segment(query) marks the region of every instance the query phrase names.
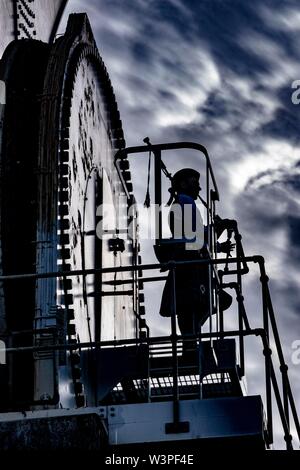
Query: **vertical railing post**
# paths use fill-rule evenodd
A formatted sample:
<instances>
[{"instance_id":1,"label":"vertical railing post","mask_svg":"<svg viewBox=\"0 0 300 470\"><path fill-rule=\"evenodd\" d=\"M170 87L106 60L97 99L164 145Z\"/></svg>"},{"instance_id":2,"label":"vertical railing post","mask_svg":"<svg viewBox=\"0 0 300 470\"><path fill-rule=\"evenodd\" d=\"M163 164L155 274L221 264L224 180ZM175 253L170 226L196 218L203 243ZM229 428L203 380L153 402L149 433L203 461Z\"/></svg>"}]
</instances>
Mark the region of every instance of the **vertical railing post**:
<instances>
[{"instance_id":1,"label":"vertical railing post","mask_svg":"<svg viewBox=\"0 0 300 470\"><path fill-rule=\"evenodd\" d=\"M268 278L266 274L265 269L264 262L259 262L260 270L260 279L262 287L262 294L263 316L263 327L266 335L267 345L264 347L265 365L266 396L267 420L268 433L269 443L273 443L273 430L272 407L271 378L271 356L272 352L269 346L269 322L268 313L267 290L267 286Z\"/></svg>"},{"instance_id":2,"label":"vertical railing post","mask_svg":"<svg viewBox=\"0 0 300 470\"><path fill-rule=\"evenodd\" d=\"M219 304L219 332L222 333L224 332L224 313L221 307L221 301ZM220 281L220 286L222 286L223 282L223 271L219 269L218 274Z\"/></svg>"},{"instance_id":3,"label":"vertical railing post","mask_svg":"<svg viewBox=\"0 0 300 470\"><path fill-rule=\"evenodd\" d=\"M287 365L283 364L285 365L281 365L280 368L282 375L282 385L283 401L284 411L286 419L287 424L290 430L289 408L289 403L287 389L287 372L288 370Z\"/></svg>"},{"instance_id":4,"label":"vertical railing post","mask_svg":"<svg viewBox=\"0 0 300 470\"><path fill-rule=\"evenodd\" d=\"M207 160L206 165L206 194L207 202L206 200L207 216L207 249L209 260L213 251L212 250L212 213L211 202L210 179L210 168ZM213 306L212 297L212 266L210 262L207 267L208 277L208 297L209 319L209 327L210 333L212 330L212 304ZM210 338L211 348L213 345L212 338Z\"/></svg>"},{"instance_id":5,"label":"vertical railing post","mask_svg":"<svg viewBox=\"0 0 300 470\"><path fill-rule=\"evenodd\" d=\"M300 443L300 424L299 420L295 403L291 388L289 380L287 378L287 392L293 418L295 425L299 443Z\"/></svg>"},{"instance_id":6,"label":"vertical railing post","mask_svg":"<svg viewBox=\"0 0 300 470\"><path fill-rule=\"evenodd\" d=\"M282 377L282 382L283 402L285 417L288 427L290 426L289 419L289 408L288 385L288 367L285 362L280 340L277 326L274 312L269 289L267 282L265 287L266 293L266 298L271 327L275 342L279 359L280 366L280 370Z\"/></svg>"},{"instance_id":7,"label":"vertical railing post","mask_svg":"<svg viewBox=\"0 0 300 470\"><path fill-rule=\"evenodd\" d=\"M235 235L236 245L236 252L238 261L237 262L237 288L238 292L237 299L238 300L238 296L242 296L242 285L241 262L241 246L240 235L236 233ZM244 377L245 369L245 364L244 341L244 336L240 333L239 339L239 343L240 365L240 375ZM238 301L238 319L239 330L242 334L244 324L243 319L241 307L241 303Z\"/></svg>"},{"instance_id":8,"label":"vertical railing post","mask_svg":"<svg viewBox=\"0 0 300 470\"><path fill-rule=\"evenodd\" d=\"M174 264L171 268L171 296L171 331L172 353L172 364L173 386L173 420L175 425L179 423L179 398L178 375L178 369L177 346L177 342L176 319L176 289L175 268Z\"/></svg>"},{"instance_id":9,"label":"vertical railing post","mask_svg":"<svg viewBox=\"0 0 300 470\"><path fill-rule=\"evenodd\" d=\"M155 214L155 225L158 223L158 231L156 225L155 227L155 238L160 241L162 237L162 218L161 205L162 201L161 178L161 150L154 150L154 165L155 187L155 203L156 207ZM158 215L158 220L156 219Z\"/></svg>"},{"instance_id":10,"label":"vertical railing post","mask_svg":"<svg viewBox=\"0 0 300 470\"><path fill-rule=\"evenodd\" d=\"M286 449L289 450L293 450L292 439L292 437L290 433L289 423L287 422L284 407L281 400L279 389L274 369L271 358L270 359L270 373L273 386L274 393L277 403L279 413L283 427L284 433L284 438L286 442Z\"/></svg>"},{"instance_id":11,"label":"vertical railing post","mask_svg":"<svg viewBox=\"0 0 300 470\"><path fill-rule=\"evenodd\" d=\"M206 161L206 209L207 229L207 239L208 251L210 251L211 243L211 229L210 210L210 194L209 175L209 170L208 161Z\"/></svg>"},{"instance_id":12,"label":"vertical railing post","mask_svg":"<svg viewBox=\"0 0 300 470\"><path fill-rule=\"evenodd\" d=\"M212 332L212 324L213 296L213 285L212 274L213 270L212 268L212 264L209 262L207 267L208 271L208 298L209 318L209 329L210 335ZM213 346L213 340L211 336L210 341L210 345L212 349ZM210 253L208 255L210 261L210 258L211 260Z\"/></svg>"},{"instance_id":13,"label":"vertical railing post","mask_svg":"<svg viewBox=\"0 0 300 470\"><path fill-rule=\"evenodd\" d=\"M216 206L215 202L216 194L214 190L212 190L210 191L211 199L211 212L212 222L216 221L215 220L216 212ZM217 256L217 239L216 232L217 231L213 230L212 235L212 239L213 251L212 249L213 257L216 258Z\"/></svg>"}]
</instances>

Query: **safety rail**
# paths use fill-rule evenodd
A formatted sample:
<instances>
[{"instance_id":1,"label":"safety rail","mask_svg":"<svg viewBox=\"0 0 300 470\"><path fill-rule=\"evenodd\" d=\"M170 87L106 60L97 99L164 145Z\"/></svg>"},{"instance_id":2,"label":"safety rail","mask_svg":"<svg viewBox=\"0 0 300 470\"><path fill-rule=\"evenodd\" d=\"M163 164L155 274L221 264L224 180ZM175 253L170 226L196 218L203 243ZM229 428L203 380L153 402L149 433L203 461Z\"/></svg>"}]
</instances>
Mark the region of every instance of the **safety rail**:
<instances>
[{"instance_id":1,"label":"safety rail","mask_svg":"<svg viewBox=\"0 0 300 470\"><path fill-rule=\"evenodd\" d=\"M285 362L268 285L269 280L265 271L265 262L263 256L250 256L243 259L243 263L254 263L259 265L262 290L263 318L263 327L251 329L247 318L239 283L232 282L224 285L224 287L234 288L237 294L239 326L237 330L224 331L224 325L217 331L201 332L197 335L188 335L184 336L178 335L176 329L175 270L184 265L216 265L240 263L240 258L201 259L197 260L147 264L143 265L67 271L61 271L37 274L24 274L0 276L0 282L19 282L25 279L60 278L66 278L80 275L85 276L92 274L123 272L138 270L142 269L143 271L159 269L170 270L173 278L173 296L171 322L171 335L151 338L146 336L132 339L104 341L67 343L30 346L9 347L5 349L6 354L28 352L34 352L70 350L89 348L98 348L112 346L147 344L160 344L171 340L172 346L173 407L173 425L175 429L180 427L180 408L178 374L178 343L184 341L197 340L208 339L222 339L232 337L244 338L253 335L261 338L265 360L266 407L267 415L267 442L269 446L273 442L272 397L272 388L282 424L287 450L293 449L290 428L290 414L293 419L299 441L300 443L300 425L288 375L288 367ZM282 394L280 392L272 357L272 351L270 347L270 328L273 334L279 359L282 382ZM147 282L164 280L165 276L156 276L140 279ZM129 281L125 280L117 283L128 282Z\"/></svg>"},{"instance_id":2,"label":"safety rail","mask_svg":"<svg viewBox=\"0 0 300 470\"><path fill-rule=\"evenodd\" d=\"M114 162L125 193L131 205L133 201L128 190L126 181L123 176L122 168L126 159L130 156L140 154L149 154L148 173L148 186L150 181L151 154L154 156L154 192L155 206L156 210L154 223L155 235L155 244L154 248L158 261L162 262L167 261L163 252L171 248L177 240L162 238L162 214L160 209L162 205L162 172L168 179L172 180L172 177L162 159L162 154L170 151L179 150L195 150L205 162L205 183L206 201L199 194L198 197L205 209L206 215L206 232L204 235L206 256L216 259L218 250L217 245L216 223L217 219L216 212L216 202L220 200L219 192L208 151L205 146L199 143L186 141L157 144L152 144L147 136L144 140L145 145L124 148L117 151L114 158ZM224 274L232 275L237 274L237 281L241 289L241 275L248 273L248 267L245 261L245 256L238 227L236 221L231 221L231 228L227 227L228 238L228 242L234 233L236 245L236 253L238 260L236 269L229 271L227 262L224 269ZM210 329L212 328L212 316L216 308L218 311L218 305L214 305L218 298L215 294L217 286L221 288L221 281L218 273L215 268L214 264L208 263L208 302ZM244 366L244 355L243 338L240 337L239 345L240 349L241 365L240 370L243 376ZM222 323L222 311L218 320ZM242 328L242 320L239 327ZM223 275L222 270L219 274ZM168 260L173 259L172 256Z\"/></svg>"},{"instance_id":3,"label":"safety rail","mask_svg":"<svg viewBox=\"0 0 300 470\"><path fill-rule=\"evenodd\" d=\"M201 144L193 142L181 142L158 144L151 144L148 138L144 139L147 145L131 147L119 150L115 155L114 160L117 171L128 199L131 199L121 170L119 165L122 160L126 159L130 154L153 153L154 157L154 186L155 204L160 208L162 204L162 198L161 171L169 178L171 176L168 172L162 160L161 155L163 151L190 149L198 151L204 156L206 168L206 201L202 201L206 208L206 215L208 231L208 245L211 249L212 254L215 251L213 241L214 238L211 229L214 216L215 201L219 200L219 192L209 156L207 149ZM159 210L157 220L155 220L155 234L157 234L156 243L162 240L162 214ZM156 224L158 224L158 231L156 228Z\"/></svg>"}]
</instances>

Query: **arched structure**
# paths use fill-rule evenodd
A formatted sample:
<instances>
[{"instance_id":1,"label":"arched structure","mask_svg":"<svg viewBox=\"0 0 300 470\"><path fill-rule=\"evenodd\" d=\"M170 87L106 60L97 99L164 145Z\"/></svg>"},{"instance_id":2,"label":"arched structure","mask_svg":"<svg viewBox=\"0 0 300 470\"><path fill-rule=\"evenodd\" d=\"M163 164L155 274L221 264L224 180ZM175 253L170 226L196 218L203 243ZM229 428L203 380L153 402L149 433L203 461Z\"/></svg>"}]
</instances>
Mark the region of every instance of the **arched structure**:
<instances>
[{"instance_id":1,"label":"arched structure","mask_svg":"<svg viewBox=\"0 0 300 470\"><path fill-rule=\"evenodd\" d=\"M0 225L1 235L1 275L29 273L41 275L61 270L62 275L59 281L54 277L18 282L1 283L1 334L10 338L11 346L51 344L55 341L71 343L133 338L139 335L138 286L132 275L128 274L131 290L130 295L124 286L110 286L108 282L118 280L112 275L81 275L66 279L63 272L137 264L137 240L128 236L126 229L122 236L122 247L116 247L115 239L119 240L119 215L122 211L126 228L128 222L127 209L132 200L128 160L123 161L123 174L128 188L123 187L114 164L114 154L125 146L121 120L112 86L106 69L97 49L87 17L83 14L70 16L65 34L52 45L29 39L14 41L6 49L1 62L1 77L6 85L6 104L3 110L2 121ZM13 408L28 405L46 403L54 405L80 406L85 403L84 385L80 379L78 351L69 353L51 354L40 353L11 356L8 364L9 372L8 401ZM103 203L108 215L101 216Z\"/></svg>"}]
</instances>

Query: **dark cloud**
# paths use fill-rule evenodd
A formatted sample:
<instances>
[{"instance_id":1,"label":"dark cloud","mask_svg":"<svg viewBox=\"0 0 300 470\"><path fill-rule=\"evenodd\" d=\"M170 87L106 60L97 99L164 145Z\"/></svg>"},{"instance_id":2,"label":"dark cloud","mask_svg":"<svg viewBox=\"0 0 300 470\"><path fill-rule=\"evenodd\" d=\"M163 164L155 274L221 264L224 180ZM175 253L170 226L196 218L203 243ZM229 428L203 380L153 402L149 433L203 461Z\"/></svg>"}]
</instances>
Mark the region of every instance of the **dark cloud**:
<instances>
[{"instance_id":1,"label":"dark cloud","mask_svg":"<svg viewBox=\"0 0 300 470\"><path fill-rule=\"evenodd\" d=\"M288 236L289 237L288 241L291 253L292 253L293 257L293 261L299 263L300 261L300 245L299 241L300 237L300 217L295 215L288 215L287 218ZM298 303L297 308L299 308L300 306L299 291L299 287L297 287L297 291ZM300 311L299 314L300 316Z\"/></svg>"},{"instance_id":2,"label":"dark cloud","mask_svg":"<svg viewBox=\"0 0 300 470\"><path fill-rule=\"evenodd\" d=\"M292 143L299 144L300 115L300 113L295 113L295 105L290 105L293 106L292 110L287 107L285 108L278 109L273 119L269 122L262 126L261 131L262 135L269 137L273 137L276 139L288 139ZM285 100L288 104L288 98L290 95L290 89L285 89Z\"/></svg>"}]
</instances>

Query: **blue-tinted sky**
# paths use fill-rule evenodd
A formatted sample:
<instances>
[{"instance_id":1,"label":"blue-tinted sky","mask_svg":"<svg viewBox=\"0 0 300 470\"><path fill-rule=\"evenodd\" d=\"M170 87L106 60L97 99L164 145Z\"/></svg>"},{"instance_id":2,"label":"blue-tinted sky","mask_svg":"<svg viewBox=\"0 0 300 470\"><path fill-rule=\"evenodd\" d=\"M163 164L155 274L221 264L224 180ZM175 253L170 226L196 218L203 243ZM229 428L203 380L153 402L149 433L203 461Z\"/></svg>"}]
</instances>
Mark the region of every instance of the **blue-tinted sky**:
<instances>
[{"instance_id":1,"label":"blue-tinted sky","mask_svg":"<svg viewBox=\"0 0 300 470\"><path fill-rule=\"evenodd\" d=\"M116 93L128 145L138 145L146 135L154 142L189 140L203 143L210 153L221 194L219 215L238 219L246 253L265 255L277 320L297 402L300 408L299 365L291 363L293 341L300 340L299 286L300 236L300 145L299 141L300 107L291 103L292 81L300 78L300 6L298 1L260 0L126 0L93 0L88 2L70 0L67 12L86 11L91 22L99 49L108 69ZM252 327L261 325L260 295L254 270L245 284L246 304ZM250 393L260 393L262 389L262 356L257 356L257 349L250 341L248 365ZM160 294L148 287L146 298L150 325L154 334L163 333L168 325L158 317L158 301ZM134 161L132 167L135 191L139 200L143 203L146 180L146 162ZM168 163L172 172L183 166L198 166L196 156L176 155ZM145 243L143 253L144 262L155 260L150 244ZM229 327L233 322L233 317L228 319Z\"/></svg>"}]
</instances>

